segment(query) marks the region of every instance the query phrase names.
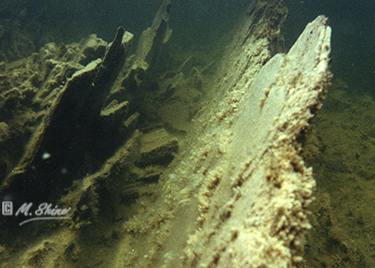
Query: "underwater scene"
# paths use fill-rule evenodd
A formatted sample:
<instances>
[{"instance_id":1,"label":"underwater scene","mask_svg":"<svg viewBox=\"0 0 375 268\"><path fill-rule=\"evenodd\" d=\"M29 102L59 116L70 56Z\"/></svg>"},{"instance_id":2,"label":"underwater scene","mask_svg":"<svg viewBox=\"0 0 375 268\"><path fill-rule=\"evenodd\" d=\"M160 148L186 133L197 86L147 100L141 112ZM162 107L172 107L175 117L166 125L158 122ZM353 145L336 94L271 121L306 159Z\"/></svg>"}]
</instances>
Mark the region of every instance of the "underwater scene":
<instances>
[{"instance_id":1,"label":"underwater scene","mask_svg":"<svg viewBox=\"0 0 375 268\"><path fill-rule=\"evenodd\" d=\"M375 1L271 0L156 0L152 1L110 0L1 0L0 8L0 268L21 267L109 267L162 268L177 267L332 268L375 267Z\"/></svg>"}]
</instances>

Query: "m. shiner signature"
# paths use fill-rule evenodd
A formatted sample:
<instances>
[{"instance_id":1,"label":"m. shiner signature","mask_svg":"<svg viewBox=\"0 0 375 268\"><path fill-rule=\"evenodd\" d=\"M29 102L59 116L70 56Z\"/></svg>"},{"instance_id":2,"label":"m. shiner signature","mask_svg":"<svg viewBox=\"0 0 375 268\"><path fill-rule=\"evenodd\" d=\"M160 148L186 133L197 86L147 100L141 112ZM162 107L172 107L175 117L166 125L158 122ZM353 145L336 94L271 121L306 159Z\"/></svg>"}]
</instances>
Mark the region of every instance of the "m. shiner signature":
<instances>
[{"instance_id":1,"label":"m. shiner signature","mask_svg":"<svg viewBox=\"0 0 375 268\"><path fill-rule=\"evenodd\" d=\"M71 207L67 208L58 208L58 204L53 208L52 204L45 203L41 203L38 207L34 212L35 217L31 218L20 223L20 226L26 223L31 221L42 220L63 219L69 219L69 216L65 216L71 211ZM17 211L14 216L23 215L29 217L33 216L33 212L30 212L31 208L33 205L33 203L24 203Z\"/></svg>"}]
</instances>

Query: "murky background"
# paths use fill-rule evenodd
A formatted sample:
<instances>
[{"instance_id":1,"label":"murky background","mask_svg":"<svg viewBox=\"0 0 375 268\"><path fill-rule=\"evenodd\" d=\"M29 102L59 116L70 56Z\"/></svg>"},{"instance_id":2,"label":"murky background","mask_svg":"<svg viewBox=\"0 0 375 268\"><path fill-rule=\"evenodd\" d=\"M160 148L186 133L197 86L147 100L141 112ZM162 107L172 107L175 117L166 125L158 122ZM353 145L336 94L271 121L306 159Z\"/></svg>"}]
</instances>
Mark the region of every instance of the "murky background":
<instances>
[{"instance_id":1,"label":"murky background","mask_svg":"<svg viewBox=\"0 0 375 268\"><path fill-rule=\"evenodd\" d=\"M106 41L111 41L117 28L122 24L127 31L135 34L135 39L139 38L142 31L151 25L153 19L162 1L131 1L127 0L111 1L86 0L82 1L70 0L66 1L38 0L12 1L5 0L0 3L0 44L1 50L8 50L11 44L18 46L17 50L0 55L0 60L6 59L10 60L29 55L31 51L36 51L47 42L62 42L67 43L76 42L90 34L95 33ZM225 1L217 1L211 0L203 1L191 0L187 1L186 0L171 1L173 6L171 12L170 27L180 33L172 35L172 40L182 49L204 47L215 42L220 42L222 37L232 26L234 21L247 5L248 1L243 0Z\"/></svg>"},{"instance_id":2,"label":"murky background","mask_svg":"<svg viewBox=\"0 0 375 268\"><path fill-rule=\"evenodd\" d=\"M288 49L305 24L319 14L327 14L332 30L332 60L331 70L334 76L322 109L317 116L311 135L306 143L304 155L307 163L314 167L317 183L316 199L311 217L313 229L307 236L305 247L306 265L300 267L375 267L375 229L373 208L375 204L375 102L375 29L372 25L375 20L375 1L351 1L288 1L289 15L284 30Z\"/></svg>"},{"instance_id":3,"label":"murky background","mask_svg":"<svg viewBox=\"0 0 375 268\"><path fill-rule=\"evenodd\" d=\"M289 8L289 16L285 26L285 37L288 47L293 43L306 23L316 17L316 15L321 14L328 16L330 25L333 29L332 36L332 56L333 60L331 68L335 78L343 78L348 82L351 87L355 87L354 94L367 92L375 97L375 65L374 61L375 57L375 29L372 24L375 20L375 2L370 0L358 1L345 0L339 1L316 1L308 0L306 1L287 1L286 3Z\"/></svg>"},{"instance_id":4,"label":"murky background","mask_svg":"<svg viewBox=\"0 0 375 268\"><path fill-rule=\"evenodd\" d=\"M51 41L68 43L76 42L90 34L94 33L107 41L111 40L118 26L122 25L130 32L139 37L140 33L150 25L155 14L162 1L131 1L127 0L111 1L41 0L23 0L15 1L5 0L0 2L0 47L6 54L0 54L0 60L11 60L29 55L32 51L36 51L46 43ZM343 77L352 85L357 87L356 92L366 89L371 95L371 89L374 85L375 30L373 26L375 19L375 2L370 0L358 1L343 0L338 3L334 1L314 1L310 0L302 1L289 0L284 2L289 8L289 15L284 28L284 32L287 49L291 46L302 31L306 24L320 14L327 15L334 30L332 40L333 49L332 54L333 59L332 70L336 77ZM179 46L191 49L218 42L231 27L234 20L248 4L247 0L224 1L207 0L203 1L189 0L178 0L173 3L170 24L171 28L180 33L172 35L172 40ZM12 45L16 46L11 51L7 51Z\"/></svg>"}]
</instances>

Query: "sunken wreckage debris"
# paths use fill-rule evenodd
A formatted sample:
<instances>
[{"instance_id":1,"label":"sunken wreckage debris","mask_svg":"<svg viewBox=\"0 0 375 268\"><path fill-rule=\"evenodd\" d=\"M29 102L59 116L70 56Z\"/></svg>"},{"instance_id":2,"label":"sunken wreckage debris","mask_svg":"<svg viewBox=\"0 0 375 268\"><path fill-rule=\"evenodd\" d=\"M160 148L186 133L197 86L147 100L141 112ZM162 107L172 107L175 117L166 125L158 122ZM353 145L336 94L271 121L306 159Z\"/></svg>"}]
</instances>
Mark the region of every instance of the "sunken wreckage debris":
<instances>
[{"instance_id":1,"label":"sunken wreckage debris","mask_svg":"<svg viewBox=\"0 0 375 268\"><path fill-rule=\"evenodd\" d=\"M306 130L324 98L330 77L328 69L331 30L325 17L320 16L310 23L287 54L274 54L287 11L279 0L253 1L234 33L233 40L228 46L215 72L205 106L194 118L196 124L194 130L186 134L189 146L183 147L168 130L178 125L156 124L147 127L147 134L140 127L145 110L134 109L135 96L150 85L161 47L170 33L165 25L167 18L154 20L154 26L145 31L143 41L152 43L138 47L136 55L124 56L125 66L119 71L119 61L111 62L114 73L101 67L106 58L101 59L91 58L84 67L74 60L74 50L71 46L62 53L68 63L60 67L47 51L60 49L46 46L45 53L49 67L64 70L74 76L65 83L60 78L48 79L48 72L42 77L34 76L26 83L48 85L48 94L39 96L37 104L47 108L46 112L33 114L34 125L41 124L34 133L21 161L11 169L1 192L19 188L19 177L39 169L60 152L45 150L45 139L54 142L50 133L70 135L70 130L79 137L73 145L86 152L87 147L94 146L93 155L74 152L92 166L89 174L68 183L72 186L65 195L55 191L62 205L72 206L71 221L67 221L68 228L63 228L39 242L24 253L18 263L31 266L42 258L44 262L60 261L68 266L136 267L296 267L302 260L303 238L310 225L307 218L315 184L311 167L307 168L299 154L301 147L299 138ZM82 98L89 98L77 107L61 102L66 99L76 104L74 97L60 93L70 85L76 87ZM131 38L129 34L118 34L106 53L120 44L113 52L122 54ZM91 57L89 51L95 54L106 48L101 41L92 36L86 43L91 45L84 56L78 56L81 62ZM164 92L158 92L158 100L176 99L178 86L171 82ZM14 107L22 89L22 85L2 96L8 98L7 107ZM95 90L98 85L105 88L108 93L93 97L77 85L81 78L87 89ZM58 111L66 111L71 115L62 130L54 119ZM91 140L80 132L86 129L94 129L102 137ZM202 90L199 72L194 72L196 95ZM9 128L7 123L1 125L3 142L9 140ZM157 16L166 16L169 12L169 2L165 1ZM69 125L74 129L67 130L68 122L76 122L82 114L89 118L80 124ZM124 143L116 145L112 137L116 134L124 138ZM95 158L103 149L105 156ZM114 143L100 144L103 139ZM122 204L123 208L115 207L110 204ZM64 146L64 151L77 150ZM174 78L182 80L178 71ZM100 76L109 83L101 83ZM107 254L99 254L98 247ZM177 152L176 161L170 162ZM55 183L51 183L53 193ZM97 104L90 106L92 100ZM60 82L61 88L55 89Z\"/></svg>"},{"instance_id":2,"label":"sunken wreckage debris","mask_svg":"<svg viewBox=\"0 0 375 268\"><path fill-rule=\"evenodd\" d=\"M165 41L170 2L165 1L154 20L154 24L142 34L142 39L138 45L136 58L129 54L133 39L133 35L120 26L113 41L109 44L93 35L81 42L81 46L75 47L63 46L57 47L52 43L42 48L39 54L34 53L25 65L42 65L44 60L44 77L37 77L39 69L26 82L38 86L31 105L39 104L42 110L38 116L22 156L6 166L3 171L6 176L0 189L2 200L13 199L15 208L26 202L41 203L46 201L57 202L63 196L66 188L70 187L77 180L84 180L92 174L100 173L103 168L107 170L109 164L118 167L122 165L132 179L130 184L135 185L140 184L133 182L156 183L160 175L161 166L169 165L178 149L178 141L164 130L162 126L142 136L136 123L140 115L128 100L116 99L122 86L131 84L132 80L138 79L138 84L132 84L132 92L141 91L142 83L147 79L156 79L149 75L145 76L157 60ZM14 91L18 92L17 87L2 93L3 98L0 104L3 114L16 107L12 103L25 94L26 89L15 96ZM116 151L122 152L122 145L128 139L133 141L134 151L126 166L121 160L113 161L117 157ZM3 147L7 147L6 140L8 125L2 122ZM146 139L160 141L153 144L142 145ZM128 68L122 71L125 61ZM142 171L142 167L148 167L148 171ZM138 136L137 143L131 139ZM16 221L22 221L24 217L19 217ZM91 187L88 191L97 191ZM79 195L88 196L84 192ZM74 218L78 218L76 210ZM69 203L74 207L78 205ZM147 166L157 166L152 168Z\"/></svg>"}]
</instances>

